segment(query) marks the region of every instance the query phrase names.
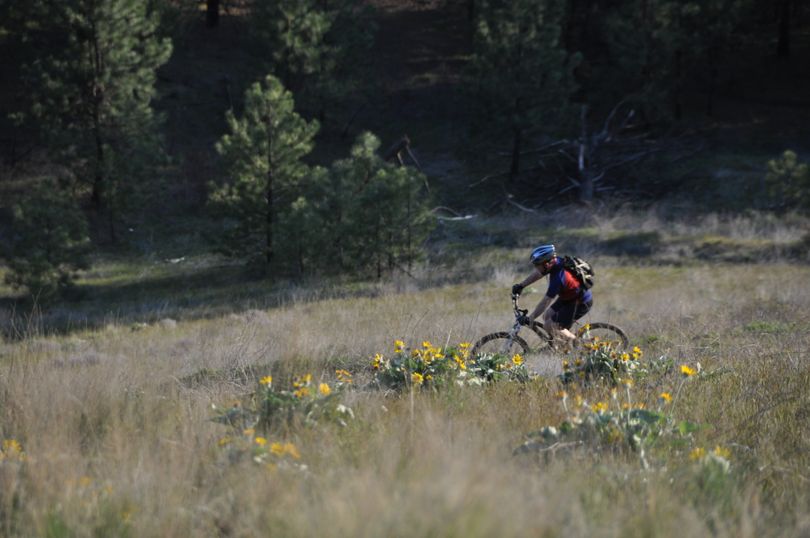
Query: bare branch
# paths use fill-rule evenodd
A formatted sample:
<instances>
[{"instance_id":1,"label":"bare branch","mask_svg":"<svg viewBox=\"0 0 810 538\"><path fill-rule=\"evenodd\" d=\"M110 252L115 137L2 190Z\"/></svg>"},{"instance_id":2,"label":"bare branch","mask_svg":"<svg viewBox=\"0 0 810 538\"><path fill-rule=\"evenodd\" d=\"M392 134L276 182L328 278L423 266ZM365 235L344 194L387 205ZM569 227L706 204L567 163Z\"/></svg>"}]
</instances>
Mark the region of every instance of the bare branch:
<instances>
[{"instance_id":1,"label":"bare branch","mask_svg":"<svg viewBox=\"0 0 810 538\"><path fill-rule=\"evenodd\" d=\"M507 203L516 207L521 210L525 212L532 213L536 213L537 211L535 209L529 208L520 204L519 204L511 199L512 195L508 195L507 198Z\"/></svg>"},{"instance_id":2,"label":"bare branch","mask_svg":"<svg viewBox=\"0 0 810 538\"><path fill-rule=\"evenodd\" d=\"M561 139L537 148L520 152L520 156L536 153L542 152L560 145L568 145L572 142L566 139ZM513 153L509 152L500 152L496 155L503 157L511 157Z\"/></svg>"}]
</instances>

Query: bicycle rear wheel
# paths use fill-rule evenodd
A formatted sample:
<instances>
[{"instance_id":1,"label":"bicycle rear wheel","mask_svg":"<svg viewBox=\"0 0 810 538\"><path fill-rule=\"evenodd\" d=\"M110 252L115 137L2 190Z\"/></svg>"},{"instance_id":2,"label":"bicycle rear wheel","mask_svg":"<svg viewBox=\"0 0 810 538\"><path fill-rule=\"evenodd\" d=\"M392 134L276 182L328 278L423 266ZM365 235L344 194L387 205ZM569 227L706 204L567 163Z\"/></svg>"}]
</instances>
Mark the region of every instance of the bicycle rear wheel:
<instances>
[{"instance_id":1,"label":"bicycle rear wheel","mask_svg":"<svg viewBox=\"0 0 810 538\"><path fill-rule=\"evenodd\" d=\"M577 335L581 342L586 343L605 343L609 344L610 348L615 351L622 351L628 348L629 344L629 340L625 332L617 326L608 323L600 322L596 322L584 325L578 329Z\"/></svg>"},{"instance_id":2,"label":"bicycle rear wheel","mask_svg":"<svg viewBox=\"0 0 810 538\"><path fill-rule=\"evenodd\" d=\"M476 356L484 354L497 354L512 355L518 353L525 354L529 351L529 347L525 340L519 336L512 336L507 332L496 332L487 335L478 340L473 347L471 351L472 356Z\"/></svg>"}]
</instances>

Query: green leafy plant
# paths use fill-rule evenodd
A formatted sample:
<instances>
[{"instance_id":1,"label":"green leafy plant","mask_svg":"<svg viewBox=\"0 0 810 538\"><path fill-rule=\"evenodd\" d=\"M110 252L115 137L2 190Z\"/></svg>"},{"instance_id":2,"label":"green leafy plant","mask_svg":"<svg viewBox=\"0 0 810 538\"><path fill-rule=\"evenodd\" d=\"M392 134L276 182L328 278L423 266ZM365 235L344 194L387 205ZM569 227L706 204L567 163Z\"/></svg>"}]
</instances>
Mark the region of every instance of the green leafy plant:
<instances>
[{"instance_id":1,"label":"green leafy plant","mask_svg":"<svg viewBox=\"0 0 810 538\"><path fill-rule=\"evenodd\" d=\"M530 376L521 356L517 354L511 357L501 354L486 354L474 357L470 355L470 344L466 342L444 348L434 346L430 341L424 341L421 347L408 348L403 340L395 340L392 358L386 358L383 354L377 353L372 361L376 381L381 385L393 389L400 389L408 387L422 387L439 388L452 383L459 385L478 385L488 382L502 380L528 381Z\"/></svg>"},{"instance_id":2,"label":"green leafy plant","mask_svg":"<svg viewBox=\"0 0 810 538\"><path fill-rule=\"evenodd\" d=\"M548 426L527 435L527 439L514 453L553 453L558 450L582 447L594 450L610 450L615 452L636 454L644 468L650 467L648 453L655 446L665 446L675 449L689 448L693 441L693 434L701 428L693 421L675 419L673 411L685 382L697 374L699 370L684 364L680 368L682 378L674 396L668 391L658 393L656 409L649 408L645 402L634 400L632 390L634 383L630 377L621 380L622 391L615 387L610 389L610 398L591 404L579 394L572 396L565 390L560 392L561 403L566 415L565 420L557 426Z\"/></svg>"},{"instance_id":3,"label":"green leafy plant","mask_svg":"<svg viewBox=\"0 0 810 538\"><path fill-rule=\"evenodd\" d=\"M353 383L351 374L344 370L336 370L337 381L332 385L322 381L316 385L311 374L294 377L291 388L279 389L273 382L272 376L268 375L261 378L255 391L229 408L221 408L214 406L215 416L212 420L225 424L238 431L255 429L263 433L288 431L298 424L313 426L322 421L332 421L345 426L347 420L353 418L353 410L341 403L342 394L346 387Z\"/></svg>"},{"instance_id":4,"label":"green leafy plant","mask_svg":"<svg viewBox=\"0 0 810 538\"><path fill-rule=\"evenodd\" d=\"M582 343L580 348L581 354L571 361L567 360L563 361L563 373L558 377L563 384L575 382L587 385L599 382L607 382L615 387L623 377L630 375L637 371L640 365L639 361L643 353L639 347L634 347L630 353L617 351L614 344L608 341L603 341L596 337L588 339L587 334L583 334Z\"/></svg>"}]
</instances>

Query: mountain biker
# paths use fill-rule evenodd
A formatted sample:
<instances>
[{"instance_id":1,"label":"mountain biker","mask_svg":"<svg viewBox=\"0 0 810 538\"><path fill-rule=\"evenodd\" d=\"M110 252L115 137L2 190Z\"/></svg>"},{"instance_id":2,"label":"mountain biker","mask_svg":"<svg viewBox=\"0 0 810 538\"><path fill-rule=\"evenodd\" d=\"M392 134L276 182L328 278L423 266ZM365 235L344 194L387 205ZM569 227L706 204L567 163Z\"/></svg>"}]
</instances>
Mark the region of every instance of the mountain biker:
<instances>
[{"instance_id":1,"label":"mountain biker","mask_svg":"<svg viewBox=\"0 0 810 538\"><path fill-rule=\"evenodd\" d=\"M535 247L530 256L530 261L534 266L535 270L521 282L513 285L512 295L520 295L524 288L549 274L549 282L547 292L529 316L520 316L520 324L529 325L540 315L544 313L543 324L553 337L571 343L577 338L569 329L575 320L580 319L591 309L593 302L591 291L585 288L573 273L563 266L563 258L557 256L553 243Z\"/></svg>"}]
</instances>

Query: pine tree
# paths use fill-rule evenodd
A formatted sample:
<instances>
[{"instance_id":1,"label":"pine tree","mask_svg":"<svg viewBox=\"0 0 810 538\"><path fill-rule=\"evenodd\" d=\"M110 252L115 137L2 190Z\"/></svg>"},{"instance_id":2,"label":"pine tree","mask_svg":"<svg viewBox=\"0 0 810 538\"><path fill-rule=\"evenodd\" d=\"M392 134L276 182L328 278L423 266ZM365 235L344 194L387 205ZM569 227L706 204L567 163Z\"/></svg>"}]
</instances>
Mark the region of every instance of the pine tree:
<instances>
[{"instance_id":1,"label":"pine tree","mask_svg":"<svg viewBox=\"0 0 810 538\"><path fill-rule=\"evenodd\" d=\"M313 110L317 109L317 115L323 120L328 106L358 88L368 62L367 55L373 43L374 26L369 6L359 0L274 0L255 2L252 20L253 32L260 50L265 51L269 61L267 66L296 97L300 103Z\"/></svg>"},{"instance_id":2,"label":"pine tree","mask_svg":"<svg viewBox=\"0 0 810 538\"><path fill-rule=\"evenodd\" d=\"M296 94L304 87L304 83L311 78L324 60L326 49L324 39L332 23L325 12L317 7L317 0L274 0L272 1L260 1L255 4L252 20L252 28L261 49L268 52L270 61L268 66L285 87Z\"/></svg>"},{"instance_id":3,"label":"pine tree","mask_svg":"<svg viewBox=\"0 0 810 538\"><path fill-rule=\"evenodd\" d=\"M560 0L482 0L476 5L478 16L470 85L477 94L480 107L474 114L487 124L487 129L496 128L490 135L498 136L503 129L512 139L510 178L514 178L519 172L521 151L526 137L543 131L548 132L558 125L574 87L572 72L578 61L578 56L567 54L560 41L564 2Z\"/></svg>"},{"instance_id":4,"label":"pine tree","mask_svg":"<svg viewBox=\"0 0 810 538\"><path fill-rule=\"evenodd\" d=\"M300 183L307 175L310 169L300 160L312 150L314 137L319 127L316 121L308 122L295 113L293 98L277 78L268 75L262 83L256 82L246 91L244 113L240 119L229 111L226 118L229 133L222 137L216 147L227 167L230 181L220 186L212 185L209 201L215 213L226 218L227 226L218 248L225 254L258 262L267 271L275 260L278 218L299 198Z\"/></svg>"},{"instance_id":5,"label":"pine tree","mask_svg":"<svg viewBox=\"0 0 810 538\"><path fill-rule=\"evenodd\" d=\"M787 149L779 158L768 161L767 165L768 171L765 177L765 184L771 198L781 208L795 208L805 212L810 211L810 165L800 162L796 153Z\"/></svg>"},{"instance_id":6,"label":"pine tree","mask_svg":"<svg viewBox=\"0 0 810 538\"><path fill-rule=\"evenodd\" d=\"M89 242L85 217L74 200L55 180L47 179L34 185L13 208L13 231L8 256L8 266L10 270L6 277L7 282L17 288L27 288L29 294L38 298L46 298L69 287L73 282L77 270L86 268Z\"/></svg>"},{"instance_id":7,"label":"pine tree","mask_svg":"<svg viewBox=\"0 0 810 538\"><path fill-rule=\"evenodd\" d=\"M425 178L413 168L396 166L383 161L377 153L380 143L372 133L362 133L353 145L349 158L336 161L330 169L328 185L320 209L322 228L327 234L319 244L336 266L344 270L362 271L372 269L379 278L383 271L409 265L420 256L422 244L432 224L428 209L428 198L423 189Z\"/></svg>"},{"instance_id":8,"label":"pine tree","mask_svg":"<svg viewBox=\"0 0 810 538\"><path fill-rule=\"evenodd\" d=\"M139 204L148 184L158 178L153 165L162 162L162 149L158 134L160 120L152 109L156 70L167 61L171 52L170 41L156 35L158 21L147 0L66 0L37 4L44 7L41 20L29 26L29 40L43 42L44 55L28 65L27 83L32 105L24 117L35 122L45 132L51 147L58 148L60 156L89 187L94 208L107 214L111 239L115 241L115 222L122 212Z\"/></svg>"}]
</instances>

